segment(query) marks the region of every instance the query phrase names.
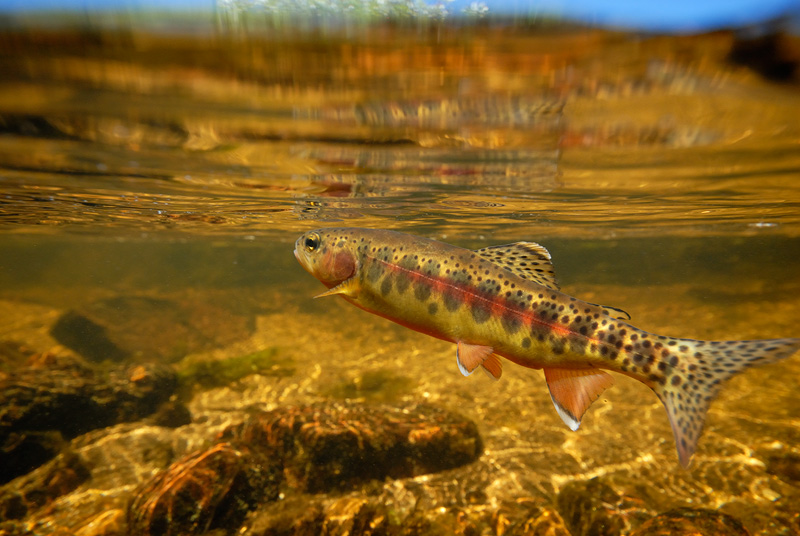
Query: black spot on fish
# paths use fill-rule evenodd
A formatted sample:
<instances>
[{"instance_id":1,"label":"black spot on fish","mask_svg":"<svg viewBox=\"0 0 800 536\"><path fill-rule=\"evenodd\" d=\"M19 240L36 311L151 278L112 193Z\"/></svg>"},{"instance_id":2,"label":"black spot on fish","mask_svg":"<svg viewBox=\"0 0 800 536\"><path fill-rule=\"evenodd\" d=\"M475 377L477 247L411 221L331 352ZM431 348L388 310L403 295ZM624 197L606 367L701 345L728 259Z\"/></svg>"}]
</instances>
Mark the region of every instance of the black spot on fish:
<instances>
[{"instance_id":1,"label":"black spot on fish","mask_svg":"<svg viewBox=\"0 0 800 536\"><path fill-rule=\"evenodd\" d=\"M411 278L409 274L403 270L396 274L395 283L398 292L402 294L407 290L411 283Z\"/></svg>"},{"instance_id":2,"label":"black spot on fish","mask_svg":"<svg viewBox=\"0 0 800 536\"><path fill-rule=\"evenodd\" d=\"M452 312L456 311L461 305L461 297L458 292L451 289L448 289L444 294L443 298L444 304L447 309Z\"/></svg>"},{"instance_id":3,"label":"black spot on fish","mask_svg":"<svg viewBox=\"0 0 800 536\"><path fill-rule=\"evenodd\" d=\"M518 315L514 314L511 312L507 312L502 316L501 321L502 325L507 334L512 334L519 330L521 326L521 321Z\"/></svg>"},{"instance_id":4,"label":"black spot on fish","mask_svg":"<svg viewBox=\"0 0 800 536\"><path fill-rule=\"evenodd\" d=\"M421 280L415 283L414 294L416 299L420 301L427 301L431 294L431 286L427 281Z\"/></svg>"},{"instance_id":5,"label":"black spot on fish","mask_svg":"<svg viewBox=\"0 0 800 536\"><path fill-rule=\"evenodd\" d=\"M558 355L563 354L565 350L565 342L566 342L564 338L556 337L551 337L550 342L551 350L553 354Z\"/></svg>"},{"instance_id":6,"label":"black spot on fish","mask_svg":"<svg viewBox=\"0 0 800 536\"><path fill-rule=\"evenodd\" d=\"M522 339L521 346L524 348L529 348L531 345L531 339L527 337L526 337Z\"/></svg>"},{"instance_id":7,"label":"black spot on fish","mask_svg":"<svg viewBox=\"0 0 800 536\"><path fill-rule=\"evenodd\" d=\"M383 274L383 270L380 265L376 262L372 262L367 272L367 277L370 282L374 283L378 281Z\"/></svg>"},{"instance_id":8,"label":"black spot on fish","mask_svg":"<svg viewBox=\"0 0 800 536\"><path fill-rule=\"evenodd\" d=\"M387 296L391 291L392 285L391 278L387 277L386 277L381 284L380 291L383 296Z\"/></svg>"},{"instance_id":9,"label":"black spot on fish","mask_svg":"<svg viewBox=\"0 0 800 536\"><path fill-rule=\"evenodd\" d=\"M436 303L430 303L428 307L428 313L431 315L436 315L438 311L438 304Z\"/></svg>"},{"instance_id":10,"label":"black spot on fish","mask_svg":"<svg viewBox=\"0 0 800 536\"><path fill-rule=\"evenodd\" d=\"M583 354L589 342L584 338L570 338L570 351L574 353Z\"/></svg>"},{"instance_id":11,"label":"black spot on fish","mask_svg":"<svg viewBox=\"0 0 800 536\"><path fill-rule=\"evenodd\" d=\"M491 316L490 305L489 303L485 301L480 299L476 299L471 305L471 313L473 318L476 323L481 324L489 320Z\"/></svg>"}]
</instances>

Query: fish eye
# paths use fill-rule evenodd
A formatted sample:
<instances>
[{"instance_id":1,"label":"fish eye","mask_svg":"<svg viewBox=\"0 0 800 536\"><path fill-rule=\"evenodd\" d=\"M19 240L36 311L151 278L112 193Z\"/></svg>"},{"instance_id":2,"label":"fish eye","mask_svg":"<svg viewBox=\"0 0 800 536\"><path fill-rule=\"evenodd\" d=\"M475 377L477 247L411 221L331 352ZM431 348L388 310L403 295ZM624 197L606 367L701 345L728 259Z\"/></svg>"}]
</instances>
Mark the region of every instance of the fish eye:
<instances>
[{"instance_id":1,"label":"fish eye","mask_svg":"<svg viewBox=\"0 0 800 536\"><path fill-rule=\"evenodd\" d=\"M307 251L312 252L316 250L319 247L320 239L319 235L315 233L312 233L305 238L304 245Z\"/></svg>"}]
</instances>

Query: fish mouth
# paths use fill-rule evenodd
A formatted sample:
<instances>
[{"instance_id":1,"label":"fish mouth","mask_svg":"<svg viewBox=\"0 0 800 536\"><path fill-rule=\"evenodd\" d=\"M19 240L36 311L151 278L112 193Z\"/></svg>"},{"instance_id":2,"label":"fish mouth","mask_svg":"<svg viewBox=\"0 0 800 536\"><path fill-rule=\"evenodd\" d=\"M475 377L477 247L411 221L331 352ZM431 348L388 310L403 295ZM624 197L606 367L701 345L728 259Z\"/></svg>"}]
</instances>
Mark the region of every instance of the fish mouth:
<instances>
[{"instance_id":1,"label":"fish mouth","mask_svg":"<svg viewBox=\"0 0 800 536\"><path fill-rule=\"evenodd\" d=\"M303 237L302 236L296 240L295 245L293 252L296 259L302 264L304 264L302 255L300 251L300 244Z\"/></svg>"},{"instance_id":2,"label":"fish mouth","mask_svg":"<svg viewBox=\"0 0 800 536\"><path fill-rule=\"evenodd\" d=\"M305 268L307 269L307 264L306 259L302 253L296 247L293 251L293 253L298 262Z\"/></svg>"},{"instance_id":3,"label":"fish mouth","mask_svg":"<svg viewBox=\"0 0 800 536\"><path fill-rule=\"evenodd\" d=\"M299 240L298 240L293 251L295 257L299 263L306 271L312 275L314 274L311 268L310 260L299 248Z\"/></svg>"}]
</instances>

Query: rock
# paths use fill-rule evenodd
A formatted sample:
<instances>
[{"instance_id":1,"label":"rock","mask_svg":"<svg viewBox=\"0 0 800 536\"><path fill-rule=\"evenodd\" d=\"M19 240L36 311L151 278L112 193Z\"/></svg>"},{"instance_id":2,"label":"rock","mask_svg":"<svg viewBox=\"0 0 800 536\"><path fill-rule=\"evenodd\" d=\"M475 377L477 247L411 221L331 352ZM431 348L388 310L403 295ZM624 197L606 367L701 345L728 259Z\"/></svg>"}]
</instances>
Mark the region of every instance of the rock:
<instances>
[{"instance_id":1,"label":"rock","mask_svg":"<svg viewBox=\"0 0 800 536\"><path fill-rule=\"evenodd\" d=\"M51 334L57 341L93 362L130 360L174 363L188 354L225 346L249 337L254 330L254 321L250 318L207 303L181 302L158 298L122 296L90 303L64 313L51 328Z\"/></svg>"},{"instance_id":2,"label":"rock","mask_svg":"<svg viewBox=\"0 0 800 536\"><path fill-rule=\"evenodd\" d=\"M638 529L630 533L630 536L694 536L698 534L705 536L750 536L750 534L740 522L732 516L709 509L678 508L659 515L646 522Z\"/></svg>"},{"instance_id":3,"label":"rock","mask_svg":"<svg viewBox=\"0 0 800 536\"><path fill-rule=\"evenodd\" d=\"M59 456L0 488L0 533L28 534L26 527L35 527L36 534L128 534L132 536L215 533L236 533L262 535L396 536L418 534L417 529L435 517L432 528L477 535L487 523L484 513L471 517L462 511L430 512L424 507L410 520L391 512L379 492L386 478L414 476L466 464L481 454L482 442L473 423L447 411L427 405L410 405L402 408L354 404L322 403L232 416L237 425L224 428L222 422L196 423L177 429L128 423L91 431L66 442ZM202 443L206 433L214 445L175 459L175 450ZM140 382L147 380L149 367L141 365L127 371L128 376ZM341 496L337 493L358 486L357 494ZM309 496L308 489L326 493Z\"/></svg>"},{"instance_id":4,"label":"rock","mask_svg":"<svg viewBox=\"0 0 800 536\"><path fill-rule=\"evenodd\" d=\"M322 533L322 527L325 520L325 515L323 501L317 498L300 495L276 503L263 506L250 518L238 533L242 536L316 536Z\"/></svg>"},{"instance_id":5,"label":"rock","mask_svg":"<svg viewBox=\"0 0 800 536\"><path fill-rule=\"evenodd\" d=\"M543 504L542 500L522 498L515 501L502 503L496 511L492 514L490 523L494 534L501 534L505 536L571 536L564 521L558 513L551 505Z\"/></svg>"},{"instance_id":6,"label":"rock","mask_svg":"<svg viewBox=\"0 0 800 536\"><path fill-rule=\"evenodd\" d=\"M149 417L144 421L148 424L170 428L176 428L183 426L192 422L192 415L188 408L183 404L177 401L169 400L164 403Z\"/></svg>"},{"instance_id":7,"label":"rock","mask_svg":"<svg viewBox=\"0 0 800 536\"><path fill-rule=\"evenodd\" d=\"M31 366L8 373L0 381L0 483L6 482L31 470L54 456L61 447L61 438L71 439L90 430L140 419L154 412L174 391L177 384L174 372L167 367L155 365L140 365L118 369L102 375L77 362L47 360L49 367L44 370L38 366Z\"/></svg>"},{"instance_id":8,"label":"rock","mask_svg":"<svg viewBox=\"0 0 800 536\"><path fill-rule=\"evenodd\" d=\"M766 468L767 472L776 476L787 482L792 483L800 482L800 455L789 452L773 453L767 457L766 464Z\"/></svg>"},{"instance_id":9,"label":"rock","mask_svg":"<svg viewBox=\"0 0 800 536\"><path fill-rule=\"evenodd\" d=\"M371 501L363 497L343 497L334 500L325 509L323 521L321 525L321 533L330 536L349 536L353 535L366 536L385 536L390 533L388 515L384 506Z\"/></svg>"},{"instance_id":10,"label":"rock","mask_svg":"<svg viewBox=\"0 0 800 536\"><path fill-rule=\"evenodd\" d=\"M21 343L11 340L0 340L0 377L4 376L6 370L13 370L24 364L35 352L27 346Z\"/></svg>"},{"instance_id":11,"label":"rock","mask_svg":"<svg viewBox=\"0 0 800 536\"><path fill-rule=\"evenodd\" d=\"M90 471L82 459L73 453L68 451L58 458L44 470L24 476L17 481L13 487L7 486L0 489L0 520L22 519L31 511L39 509L56 498L72 491L87 480L90 476Z\"/></svg>"},{"instance_id":12,"label":"rock","mask_svg":"<svg viewBox=\"0 0 800 536\"><path fill-rule=\"evenodd\" d=\"M243 536L316 536L322 534L329 536L386 536L399 534L396 526L391 525L385 506L370 498L351 496L346 496L328 500L319 497L300 495L264 507L251 517L238 533Z\"/></svg>"},{"instance_id":13,"label":"rock","mask_svg":"<svg viewBox=\"0 0 800 536\"><path fill-rule=\"evenodd\" d=\"M474 461L482 452L482 442L474 423L442 409L422 404L402 408L344 403L330 403L284 408L255 415L246 424L227 430L226 436L235 438L236 442L273 450L283 459L285 475L290 486L302 491L313 493L347 489L373 479L404 478L450 469Z\"/></svg>"},{"instance_id":14,"label":"rock","mask_svg":"<svg viewBox=\"0 0 800 536\"><path fill-rule=\"evenodd\" d=\"M420 511L416 512L403 522L398 532L402 536L481 536L483 524L477 515L474 519L458 508L450 509L441 508L431 511Z\"/></svg>"},{"instance_id":15,"label":"rock","mask_svg":"<svg viewBox=\"0 0 800 536\"><path fill-rule=\"evenodd\" d=\"M125 423L112 427L91 431L72 440L61 454L38 468L0 487L0 512L6 521L0 528L0 534L19 534L43 536L59 535L92 536L125 534L127 529L125 511L135 488L142 480L142 475L149 475L168 466L174 458L175 434L173 429L143 426L139 423Z\"/></svg>"},{"instance_id":16,"label":"rock","mask_svg":"<svg viewBox=\"0 0 800 536\"><path fill-rule=\"evenodd\" d=\"M129 535L134 536L200 534L217 527L237 527L242 523L247 512L262 502L274 500L278 497L278 486L281 480L279 462L273 458L263 457L243 449L238 449L227 443L219 443L211 448L188 456L172 464L167 470L160 473L140 488L131 502L128 511Z\"/></svg>"},{"instance_id":17,"label":"rock","mask_svg":"<svg viewBox=\"0 0 800 536\"><path fill-rule=\"evenodd\" d=\"M558 513L540 499L524 499L502 503L495 511L482 505L471 509L451 508L421 509L402 519L397 517L397 512L391 512L379 497L353 495L330 499L320 496L298 495L263 507L253 514L237 533L246 536L315 536L321 534L329 536L454 536L478 536L482 534L494 534L506 536L570 536Z\"/></svg>"},{"instance_id":18,"label":"rock","mask_svg":"<svg viewBox=\"0 0 800 536\"><path fill-rule=\"evenodd\" d=\"M129 352L117 346L109 337L105 328L89 318L74 311L68 311L58 319L51 329L50 333L53 338L65 346L91 361L100 362L105 360L116 361L121 361L129 357Z\"/></svg>"},{"instance_id":19,"label":"rock","mask_svg":"<svg viewBox=\"0 0 800 536\"><path fill-rule=\"evenodd\" d=\"M139 488L128 509L130 535L199 534L216 527L230 528L240 526L249 511L259 508L239 533L265 535L302 535L309 534L382 536L390 533L389 517L383 505L363 497L294 501L288 500L273 508L268 503L279 498L279 486L285 477L289 494L339 491L374 480L408 477L463 465L477 458L482 450L482 443L474 423L438 408L421 404L402 408L351 404L321 403L252 414L244 423L226 429L212 448L188 455Z\"/></svg>"},{"instance_id":20,"label":"rock","mask_svg":"<svg viewBox=\"0 0 800 536\"><path fill-rule=\"evenodd\" d=\"M597 478L572 482L563 487L557 497L558 510L569 528L571 534L577 536L581 535L614 536L627 533L651 517L641 500L619 494L610 486Z\"/></svg>"},{"instance_id":21,"label":"rock","mask_svg":"<svg viewBox=\"0 0 800 536\"><path fill-rule=\"evenodd\" d=\"M30 431L21 430L11 431L4 435L0 450L0 483L5 483L20 475L24 474L48 461L57 455L66 443L59 431Z\"/></svg>"}]
</instances>

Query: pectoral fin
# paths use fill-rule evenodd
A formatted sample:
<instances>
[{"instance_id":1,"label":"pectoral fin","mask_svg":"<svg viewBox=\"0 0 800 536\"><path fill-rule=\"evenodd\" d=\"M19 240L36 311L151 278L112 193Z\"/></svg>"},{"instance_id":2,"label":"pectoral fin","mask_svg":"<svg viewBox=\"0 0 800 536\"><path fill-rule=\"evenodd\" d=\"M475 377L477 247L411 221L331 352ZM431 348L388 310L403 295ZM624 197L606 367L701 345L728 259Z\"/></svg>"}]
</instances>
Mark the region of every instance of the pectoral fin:
<instances>
[{"instance_id":1,"label":"pectoral fin","mask_svg":"<svg viewBox=\"0 0 800 536\"><path fill-rule=\"evenodd\" d=\"M313 299L340 294L352 298L357 298L360 288L359 282L356 277L350 277L350 278L322 293L314 297Z\"/></svg>"},{"instance_id":2,"label":"pectoral fin","mask_svg":"<svg viewBox=\"0 0 800 536\"><path fill-rule=\"evenodd\" d=\"M490 357L493 351L492 347L468 344L460 341L457 344L457 360L458 368L464 376L469 376L475 369L484 364Z\"/></svg>"},{"instance_id":3,"label":"pectoral fin","mask_svg":"<svg viewBox=\"0 0 800 536\"><path fill-rule=\"evenodd\" d=\"M582 416L593 401L597 399L604 390L613 385L614 381L611 375L601 370L593 368L580 369L544 368L545 377L549 388L552 400L559 415L565 423L574 431L579 428Z\"/></svg>"}]
</instances>

